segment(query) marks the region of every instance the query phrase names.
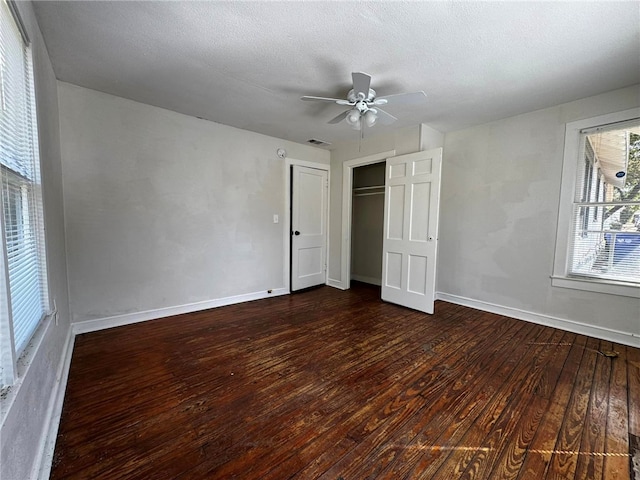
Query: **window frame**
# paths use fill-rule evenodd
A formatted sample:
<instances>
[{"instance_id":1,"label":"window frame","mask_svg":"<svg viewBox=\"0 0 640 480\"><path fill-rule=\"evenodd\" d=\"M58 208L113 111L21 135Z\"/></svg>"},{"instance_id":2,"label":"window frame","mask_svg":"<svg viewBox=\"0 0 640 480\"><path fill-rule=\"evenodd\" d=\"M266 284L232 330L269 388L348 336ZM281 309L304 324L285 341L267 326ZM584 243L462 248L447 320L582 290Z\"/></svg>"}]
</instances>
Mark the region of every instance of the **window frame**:
<instances>
[{"instance_id":1,"label":"window frame","mask_svg":"<svg viewBox=\"0 0 640 480\"><path fill-rule=\"evenodd\" d=\"M27 358L34 353L31 346L40 341L42 328L46 319L52 316L48 275L48 259L45 235L44 202L42 194L41 165L37 100L33 60L33 50L16 5L12 0L0 0L5 4L19 34L24 62L20 85L24 90L25 112L26 117L24 137L29 143L27 160L32 168L28 174L20 171L19 165L0 164L0 294L3 298L0 304L0 388L4 389L13 385L19 384L24 368L29 365ZM5 215L5 201L1 198L10 190L17 195L15 200L20 204L16 212L20 217L19 221L13 222L20 228L27 228L29 241L34 245L34 259L32 265L36 265L37 283L29 284L37 288L39 297L38 310L33 310L35 320L20 324L25 328L20 339L16 338L16 323L13 317L10 278L9 247L6 234L7 222ZM4 85L0 84L0 108L5 108ZM25 293L24 287L20 286L21 293ZM22 301L27 297L18 296Z\"/></svg>"},{"instance_id":2,"label":"window frame","mask_svg":"<svg viewBox=\"0 0 640 480\"><path fill-rule=\"evenodd\" d=\"M640 118L640 107L598 116L567 123L565 129L565 136L564 153L555 250L555 254L551 279L552 286L631 297L640 298L640 287L635 283L570 274L570 256L573 239L573 207L576 196L578 168L583 168L582 130L636 119Z\"/></svg>"}]
</instances>

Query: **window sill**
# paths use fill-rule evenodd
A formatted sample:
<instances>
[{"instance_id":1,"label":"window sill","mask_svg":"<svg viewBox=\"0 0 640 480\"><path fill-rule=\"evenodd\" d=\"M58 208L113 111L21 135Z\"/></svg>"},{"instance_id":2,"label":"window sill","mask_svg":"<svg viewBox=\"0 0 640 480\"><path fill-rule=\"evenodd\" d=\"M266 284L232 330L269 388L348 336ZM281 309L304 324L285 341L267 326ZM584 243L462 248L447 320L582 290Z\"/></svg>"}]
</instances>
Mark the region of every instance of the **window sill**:
<instances>
[{"instance_id":1,"label":"window sill","mask_svg":"<svg viewBox=\"0 0 640 480\"><path fill-rule=\"evenodd\" d=\"M552 286L556 287L565 288L588 291L636 298L640 298L640 287L631 283L611 281L587 278L560 276L552 276L551 279Z\"/></svg>"},{"instance_id":2,"label":"window sill","mask_svg":"<svg viewBox=\"0 0 640 480\"><path fill-rule=\"evenodd\" d=\"M0 425L3 425L7 416L13 405L21 389L25 379L44 342L45 337L48 335L52 324L54 323L52 315L47 315L43 319L17 361L16 370L16 377L12 385L5 385L0 388Z\"/></svg>"}]
</instances>

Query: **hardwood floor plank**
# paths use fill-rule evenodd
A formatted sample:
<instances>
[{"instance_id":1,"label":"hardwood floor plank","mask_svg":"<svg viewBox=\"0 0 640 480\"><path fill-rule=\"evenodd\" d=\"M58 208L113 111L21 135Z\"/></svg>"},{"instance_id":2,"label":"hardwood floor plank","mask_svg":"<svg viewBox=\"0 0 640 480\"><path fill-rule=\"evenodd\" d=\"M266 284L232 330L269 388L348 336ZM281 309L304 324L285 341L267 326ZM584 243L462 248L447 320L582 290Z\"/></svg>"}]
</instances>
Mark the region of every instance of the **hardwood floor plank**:
<instances>
[{"instance_id":1,"label":"hardwood floor plank","mask_svg":"<svg viewBox=\"0 0 640 480\"><path fill-rule=\"evenodd\" d=\"M603 475L604 480L630 480L629 457L622 455L629 452L629 416L627 396L627 363L626 348L620 345L605 343L605 347L618 353L618 357L611 360L611 371L609 389L609 397L606 424L604 468Z\"/></svg>"},{"instance_id":2,"label":"hardwood floor plank","mask_svg":"<svg viewBox=\"0 0 640 480\"><path fill-rule=\"evenodd\" d=\"M580 368L560 432L545 478L552 480L574 478L576 468L581 451L580 449L583 431L590 397L590 393L594 379L594 373L598 355L597 350L599 346L599 341L590 337L587 341Z\"/></svg>"},{"instance_id":3,"label":"hardwood floor plank","mask_svg":"<svg viewBox=\"0 0 640 480\"><path fill-rule=\"evenodd\" d=\"M530 401L530 397L542 375L541 367L547 358L555 349L549 347L548 343L553 344L560 342L565 334L559 331L547 330L534 342L534 350L528 355L522 357L519 361L515 375L509 380L514 384L516 395L497 395L498 402L494 402L475 428L470 429L462 444L475 448L456 452L451 456L455 463L453 469L463 479L469 479L490 478L489 474L500 451L500 446L505 444L501 441L506 435L513 443L516 439L511 436L516 426L516 422ZM518 412L518 416L511 413Z\"/></svg>"},{"instance_id":4,"label":"hardwood floor plank","mask_svg":"<svg viewBox=\"0 0 640 480\"><path fill-rule=\"evenodd\" d=\"M575 381L585 349L587 337L575 334L571 344L564 346L569 352L564 363L560 366L561 374L555 389L550 392L550 401L540 425L529 447L517 478L521 480L538 477L542 478L546 472L556 445L560 431L574 386Z\"/></svg>"},{"instance_id":5,"label":"hardwood floor plank","mask_svg":"<svg viewBox=\"0 0 640 480\"><path fill-rule=\"evenodd\" d=\"M627 347L626 351L628 371L628 391L629 435L630 456L632 456L629 463L630 472L630 476L636 480L640 477L640 349Z\"/></svg>"},{"instance_id":6,"label":"hardwood floor plank","mask_svg":"<svg viewBox=\"0 0 640 480\"><path fill-rule=\"evenodd\" d=\"M403 385L395 379L403 379L416 375L412 372L423 367L434 354L434 343L431 343L428 348L424 345L414 350L401 360L404 370L390 376L383 376L375 375L375 371L366 372L359 378L353 379L359 397L368 399L365 405L366 412L361 408L362 402L357 397L352 399L349 404L344 404L341 411L336 411L338 417L324 416L322 426L315 431L313 435L302 450L295 452L295 460L300 464L309 468L300 475L305 476L319 475L341 456L336 456L336 451L332 449L332 454L325 458L330 462L323 465L322 459L314 458L316 452L313 443L320 438L329 443L335 442L339 447L347 443L351 449L356 442L351 436L347 437L348 442L344 442L344 436L361 421L362 417L383 408L386 397L392 389L398 394L401 390ZM282 462L278 467L271 469L265 478L283 478ZM376 364L373 368L388 371L394 370L393 362L387 366ZM377 378L367 389L362 387L368 378ZM336 423L340 424L340 428L334 428ZM346 450L339 450L342 454L346 454ZM314 470L313 474L309 469Z\"/></svg>"},{"instance_id":7,"label":"hardwood floor plank","mask_svg":"<svg viewBox=\"0 0 640 480\"><path fill-rule=\"evenodd\" d=\"M596 363L592 388L585 420L580 448L581 455L578 456L574 479L582 479L601 478L604 465L604 450L606 427L606 419L609 401L610 376L613 359L599 354L596 357ZM598 350L605 351L611 348L610 343L601 341Z\"/></svg>"},{"instance_id":8,"label":"hardwood floor plank","mask_svg":"<svg viewBox=\"0 0 640 480\"><path fill-rule=\"evenodd\" d=\"M531 368L528 362L522 359L533 358L546 349L545 345L552 337L555 331L538 326L533 326L531 333L517 344L517 350L506 359L500 378L502 382L495 392L487 400L479 414L472 421L464 422L451 438L445 439L444 448L440 451L430 452L421 459L407 478L426 478L449 475L453 478L458 478L463 474L477 453L488 448L483 442L502 413L508 406L511 398L515 395L514 391L520 386ZM509 385L509 389L504 389L505 385Z\"/></svg>"},{"instance_id":9,"label":"hardwood floor plank","mask_svg":"<svg viewBox=\"0 0 640 480\"><path fill-rule=\"evenodd\" d=\"M620 471L628 457L560 458L557 449L600 449L609 454L628 447L628 433L638 430L639 351L440 301L433 316L379 301L379 288L356 283L346 292L329 287L121 327L79 336L76 340L52 470L51 479L249 479L412 479L552 478L628 478ZM599 346L623 350L613 361L593 351Z\"/></svg>"},{"instance_id":10,"label":"hardwood floor plank","mask_svg":"<svg viewBox=\"0 0 640 480\"><path fill-rule=\"evenodd\" d=\"M382 413L370 419L349 434L352 438L356 438L358 445L330 469L324 476L328 478L339 475L349 478L364 478L377 475L395 455L398 445L392 434L401 425L403 431L424 416L428 405L433 402L438 402L439 409L444 410L443 405L450 403L450 399L456 397L468 382L479 371L474 371L473 367L486 352L484 348L477 348L479 344L489 345L490 334L482 336L478 335L475 342L466 345L469 349L473 349L473 354L466 350L460 352L460 356L453 359L445 371L425 382L408 386L383 409ZM355 458L367 458L368 462L355 462ZM375 472L367 471L367 468L374 468ZM447 379L462 379L451 382Z\"/></svg>"},{"instance_id":11,"label":"hardwood floor plank","mask_svg":"<svg viewBox=\"0 0 640 480\"><path fill-rule=\"evenodd\" d=\"M398 378L410 378L410 369L405 368L412 362L406 362L402 356L399 361L394 362L389 358L380 360L378 365L375 365L375 371L382 367L388 374L386 383L381 386L378 381L371 387L375 390L365 391L361 382L373 377L360 375L360 370L367 365L367 358L360 357L357 362L358 367L354 368L354 364L340 360L337 366L328 368L338 373L346 367L345 374L350 374L345 378L340 380L338 384L341 389L338 396L332 391L320 397L325 404L321 408L324 416L331 411L331 401L337 398L346 399L351 399L353 403L353 408L342 407L342 413L351 411L360 405L363 397L368 399L366 409L370 410L374 405L375 398L370 398L376 391L382 391L388 396L390 391L383 389L388 387ZM454 326L461 337L465 329L464 323ZM278 459L278 462L272 460L264 463L268 465L276 465L284 459ZM378 352L372 351L373 355L370 359L378 358ZM413 339L419 333L414 330L410 335ZM306 410L312 410L315 405L307 405ZM451 336L450 330L445 334L450 340ZM387 350L387 354L393 355L393 350ZM444 342L437 340L433 343L445 344ZM394 374L396 366L401 370ZM227 466L223 469L233 468L232 464ZM339 424L344 425L345 421L341 419ZM287 434L287 441L291 440ZM209 474L214 473L208 469ZM330 425L335 424L331 420ZM240 468L246 468L242 464ZM414 350L413 355L418 351ZM421 352L423 347L419 347ZM381 403L380 408L384 407Z\"/></svg>"},{"instance_id":12,"label":"hardwood floor plank","mask_svg":"<svg viewBox=\"0 0 640 480\"><path fill-rule=\"evenodd\" d=\"M626 351L628 370L628 401L629 423L629 433L640 438L640 349L630 347L626 347Z\"/></svg>"},{"instance_id":13,"label":"hardwood floor plank","mask_svg":"<svg viewBox=\"0 0 640 480\"><path fill-rule=\"evenodd\" d=\"M469 447L459 445L461 441L503 386L505 382L512 374L516 367L516 359L524 353L522 340L530 335L534 338L543 331L534 325L527 325L519 331L517 337L510 345L512 349L505 347L495 358L497 366L488 364L487 368L491 373L491 379L485 383L476 398L469 406L469 412L462 411L455 421L447 422L446 427L443 431L428 428L421 432L417 440L419 447L417 460L405 461L403 457L397 461L395 466L389 473L390 477L394 476L398 478L413 478L420 475L426 478L433 476L449 457L450 453L455 450L463 450ZM438 411L438 416L444 415ZM445 467L444 472L451 467Z\"/></svg>"},{"instance_id":14,"label":"hardwood floor plank","mask_svg":"<svg viewBox=\"0 0 640 480\"><path fill-rule=\"evenodd\" d=\"M549 407L552 392L556 389L562 371L562 367L568 356L568 349L562 347L563 344L572 344L575 339L575 334L565 333L557 346L549 345L550 355L535 374L539 376L539 380L530 394L529 404L522 410L522 414L511 435L515 440L508 444L500 443L495 449L500 455L493 463L493 469L487 477L498 480L516 479L522 469L525 458L530 451L529 448L538 430L542 424L542 420ZM500 433L505 434L504 428Z\"/></svg>"},{"instance_id":15,"label":"hardwood floor plank","mask_svg":"<svg viewBox=\"0 0 640 480\"><path fill-rule=\"evenodd\" d=\"M383 441L373 456L380 459L374 464L365 465L372 471L361 470L352 474L353 478L364 478L375 473L382 478L402 478L406 473L402 469L415 463L425 448L430 448L425 443L426 439L437 440L446 428L455 428L466 419L471 419L474 411L478 410L491 394L490 387L499 377L491 367L497 354L503 359L518 344L512 341L523 328L531 327L530 325L514 324L500 320L489 339L496 339L495 343L491 340L480 356L461 359L463 373L461 380L451 383L441 395L424 393L425 404L402 428L397 430Z\"/></svg>"},{"instance_id":16,"label":"hardwood floor plank","mask_svg":"<svg viewBox=\"0 0 640 480\"><path fill-rule=\"evenodd\" d=\"M502 380L501 370L505 362L500 363L500 359L505 359L513 353L517 345L516 339L533 326L531 325L507 322L499 318L500 325L508 327L503 331L496 330L495 341L479 360L474 362L462 381L456 382L448 394L444 395L436 402L429 402L420 416L416 416L415 420L397 433L391 445L385 448L400 449L400 451L381 474L384 478L401 478L407 474L406 469L415 464L425 452L434 449L439 450L441 445L450 441L456 431L460 430L466 422L472 422L479 411L498 388ZM500 366L494 370L495 361Z\"/></svg>"}]
</instances>

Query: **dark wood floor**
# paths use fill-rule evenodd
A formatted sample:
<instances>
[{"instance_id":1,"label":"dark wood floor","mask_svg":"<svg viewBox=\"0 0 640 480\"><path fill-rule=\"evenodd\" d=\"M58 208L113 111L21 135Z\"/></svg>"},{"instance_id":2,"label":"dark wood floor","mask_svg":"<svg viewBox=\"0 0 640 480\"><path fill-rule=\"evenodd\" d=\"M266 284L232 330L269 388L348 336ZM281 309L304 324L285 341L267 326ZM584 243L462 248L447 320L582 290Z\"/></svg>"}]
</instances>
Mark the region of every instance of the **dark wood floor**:
<instances>
[{"instance_id":1,"label":"dark wood floor","mask_svg":"<svg viewBox=\"0 0 640 480\"><path fill-rule=\"evenodd\" d=\"M631 479L630 445L640 434L640 350L442 302L436 304L436 315L430 316L379 301L379 289L360 284L346 292L325 288L77 336L51 478L104 479L345 479ZM616 350L617 358L606 357L597 351Z\"/></svg>"}]
</instances>

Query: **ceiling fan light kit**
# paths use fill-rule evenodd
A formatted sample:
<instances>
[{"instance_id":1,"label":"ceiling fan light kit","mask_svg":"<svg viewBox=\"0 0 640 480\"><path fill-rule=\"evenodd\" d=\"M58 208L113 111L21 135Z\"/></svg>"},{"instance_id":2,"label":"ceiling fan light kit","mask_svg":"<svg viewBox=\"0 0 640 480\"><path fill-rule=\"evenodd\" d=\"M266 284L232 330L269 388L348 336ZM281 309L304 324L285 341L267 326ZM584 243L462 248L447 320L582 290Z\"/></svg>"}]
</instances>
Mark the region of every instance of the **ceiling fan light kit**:
<instances>
[{"instance_id":1,"label":"ceiling fan light kit","mask_svg":"<svg viewBox=\"0 0 640 480\"><path fill-rule=\"evenodd\" d=\"M353 128L357 130L361 129L361 119L360 121L361 114L359 110L354 108L355 109L350 110L347 115L346 118L347 123Z\"/></svg>"},{"instance_id":2,"label":"ceiling fan light kit","mask_svg":"<svg viewBox=\"0 0 640 480\"><path fill-rule=\"evenodd\" d=\"M319 101L335 103L339 105L352 107L327 122L331 124L339 123L343 120L355 130L361 130L363 125L371 128L379 122L384 125L389 125L398 119L378 106L393 103L415 104L424 103L426 96L423 91L391 95L383 97L376 97L376 91L370 88L371 76L362 72L352 72L353 87L348 93L346 99L340 99L312 96L304 96L300 99L307 101Z\"/></svg>"},{"instance_id":3,"label":"ceiling fan light kit","mask_svg":"<svg viewBox=\"0 0 640 480\"><path fill-rule=\"evenodd\" d=\"M365 123L368 127L372 127L376 124L377 120L377 115L375 109L369 109L364 115Z\"/></svg>"}]
</instances>

